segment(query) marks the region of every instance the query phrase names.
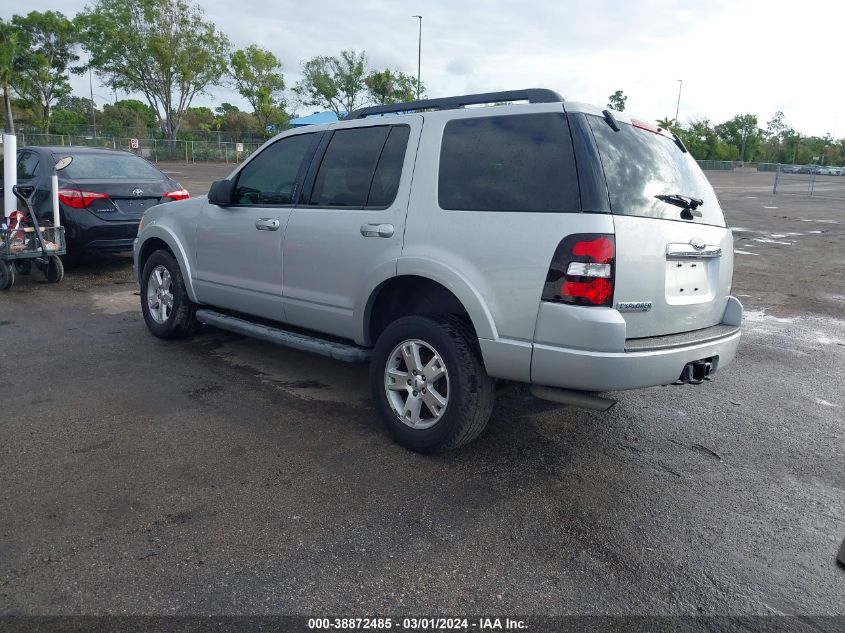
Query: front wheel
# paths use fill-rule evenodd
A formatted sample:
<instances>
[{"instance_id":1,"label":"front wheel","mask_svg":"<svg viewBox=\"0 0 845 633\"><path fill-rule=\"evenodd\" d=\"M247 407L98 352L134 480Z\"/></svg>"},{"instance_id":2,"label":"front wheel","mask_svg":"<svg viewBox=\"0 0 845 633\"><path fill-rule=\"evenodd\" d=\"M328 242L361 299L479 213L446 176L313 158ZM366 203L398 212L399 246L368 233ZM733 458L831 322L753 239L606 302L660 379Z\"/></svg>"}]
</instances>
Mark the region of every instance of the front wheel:
<instances>
[{"instance_id":1,"label":"front wheel","mask_svg":"<svg viewBox=\"0 0 845 633\"><path fill-rule=\"evenodd\" d=\"M200 325L195 316L196 306L189 299L181 270L174 256L166 250L158 250L151 255L144 265L141 281L141 301L142 313L146 324L151 333L160 338L167 339L183 338L191 335L197 331Z\"/></svg>"},{"instance_id":2,"label":"front wheel","mask_svg":"<svg viewBox=\"0 0 845 633\"><path fill-rule=\"evenodd\" d=\"M15 281L15 268L6 261L0 260L0 291L7 290L13 286Z\"/></svg>"},{"instance_id":3,"label":"front wheel","mask_svg":"<svg viewBox=\"0 0 845 633\"><path fill-rule=\"evenodd\" d=\"M489 421L495 398L494 382L485 371L475 335L467 323L456 317L409 316L401 318L389 325L379 338L373 351L370 370L371 385L376 406L389 432L402 445L415 452L432 453L453 449L470 442L480 435Z\"/></svg>"}]
</instances>

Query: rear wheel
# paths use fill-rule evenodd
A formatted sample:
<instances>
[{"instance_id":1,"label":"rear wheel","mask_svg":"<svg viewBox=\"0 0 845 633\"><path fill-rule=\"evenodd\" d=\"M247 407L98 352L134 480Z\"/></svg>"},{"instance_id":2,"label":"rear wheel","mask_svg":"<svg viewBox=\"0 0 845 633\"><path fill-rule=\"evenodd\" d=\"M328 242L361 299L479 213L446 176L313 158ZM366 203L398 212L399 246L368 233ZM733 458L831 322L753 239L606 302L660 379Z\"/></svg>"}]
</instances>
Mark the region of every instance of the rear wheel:
<instances>
[{"instance_id":1,"label":"rear wheel","mask_svg":"<svg viewBox=\"0 0 845 633\"><path fill-rule=\"evenodd\" d=\"M387 327L376 343L371 362L370 377L375 403L388 430L399 443L411 450L424 453L434 453L458 447L475 439L484 429L489 421L495 398L494 382L485 371L475 335L467 324L455 317L408 316L397 320Z\"/></svg>"},{"instance_id":2,"label":"rear wheel","mask_svg":"<svg viewBox=\"0 0 845 633\"><path fill-rule=\"evenodd\" d=\"M0 291L9 289L14 285L15 275L14 266L10 265L8 262L0 260Z\"/></svg>"},{"instance_id":3,"label":"rear wheel","mask_svg":"<svg viewBox=\"0 0 845 633\"><path fill-rule=\"evenodd\" d=\"M42 271L47 282L50 283L57 283L63 280L64 276L64 267L60 258L56 256L50 256L47 264L43 267Z\"/></svg>"},{"instance_id":4,"label":"rear wheel","mask_svg":"<svg viewBox=\"0 0 845 633\"><path fill-rule=\"evenodd\" d=\"M26 260L18 260L14 262L14 268L16 273L20 275L25 276L30 274L32 269L32 264L30 260L24 259Z\"/></svg>"},{"instance_id":5,"label":"rear wheel","mask_svg":"<svg viewBox=\"0 0 845 633\"><path fill-rule=\"evenodd\" d=\"M143 317L150 332L159 338L170 339L184 338L193 334L198 330L200 325L195 316L196 306L189 299L180 267L172 254L164 250L158 250L151 255L145 264L141 280L141 304Z\"/></svg>"}]
</instances>

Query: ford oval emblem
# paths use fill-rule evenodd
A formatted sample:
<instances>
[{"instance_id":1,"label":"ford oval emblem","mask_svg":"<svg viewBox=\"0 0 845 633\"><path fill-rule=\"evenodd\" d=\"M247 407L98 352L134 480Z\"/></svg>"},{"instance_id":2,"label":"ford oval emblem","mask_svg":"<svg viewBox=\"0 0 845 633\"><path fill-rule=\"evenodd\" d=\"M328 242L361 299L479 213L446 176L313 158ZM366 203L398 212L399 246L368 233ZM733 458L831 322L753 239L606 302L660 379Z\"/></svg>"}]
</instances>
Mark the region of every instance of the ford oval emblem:
<instances>
[{"instance_id":1,"label":"ford oval emblem","mask_svg":"<svg viewBox=\"0 0 845 633\"><path fill-rule=\"evenodd\" d=\"M704 241L700 238L696 237L691 240L690 244L695 250L699 251L704 250L706 245Z\"/></svg>"},{"instance_id":2,"label":"ford oval emblem","mask_svg":"<svg viewBox=\"0 0 845 633\"><path fill-rule=\"evenodd\" d=\"M143 190L139 188L136 188L132 190L132 195L138 197L139 197L143 194Z\"/></svg>"}]
</instances>

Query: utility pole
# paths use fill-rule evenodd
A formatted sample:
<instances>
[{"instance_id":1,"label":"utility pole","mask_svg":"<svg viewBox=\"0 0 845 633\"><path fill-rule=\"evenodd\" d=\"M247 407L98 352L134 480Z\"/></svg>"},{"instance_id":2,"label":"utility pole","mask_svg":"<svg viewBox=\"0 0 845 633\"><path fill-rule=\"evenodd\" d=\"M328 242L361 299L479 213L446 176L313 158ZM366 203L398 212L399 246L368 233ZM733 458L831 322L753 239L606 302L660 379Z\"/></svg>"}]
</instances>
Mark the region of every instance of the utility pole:
<instances>
[{"instance_id":1,"label":"utility pole","mask_svg":"<svg viewBox=\"0 0 845 633\"><path fill-rule=\"evenodd\" d=\"M413 18L417 18L419 21L419 28L418 51L418 62L417 85L417 99L419 100L421 96L421 46L422 24L422 15L414 15Z\"/></svg>"},{"instance_id":2,"label":"utility pole","mask_svg":"<svg viewBox=\"0 0 845 633\"><path fill-rule=\"evenodd\" d=\"M91 105L91 111L93 127L93 136L96 140L96 120L94 99L93 90L92 70L90 64L90 55L89 57L89 85Z\"/></svg>"},{"instance_id":3,"label":"utility pole","mask_svg":"<svg viewBox=\"0 0 845 633\"><path fill-rule=\"evenodd\" d=\"M677 127L678 123L679 111L683 81L684 80L680 79L676 80L679 84L678 98L677 100L675 120L675 124Z\"/></svg>"}]
</instances>

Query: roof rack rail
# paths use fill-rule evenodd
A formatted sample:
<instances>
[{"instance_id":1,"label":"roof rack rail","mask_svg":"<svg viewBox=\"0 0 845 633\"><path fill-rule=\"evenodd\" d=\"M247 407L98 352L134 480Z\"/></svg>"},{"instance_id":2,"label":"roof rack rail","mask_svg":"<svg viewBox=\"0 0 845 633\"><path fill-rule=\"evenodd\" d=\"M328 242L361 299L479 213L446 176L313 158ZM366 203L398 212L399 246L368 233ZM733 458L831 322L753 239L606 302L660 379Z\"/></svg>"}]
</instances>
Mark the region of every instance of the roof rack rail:
<instances>
[{"instance_id":1,"label":"roof rack rail","mask_svg":"<svg viewBox=\"0 0 845 633\"><path fill-rule=\"evenodd\" d=\"M371 116L394 113L405 113L422 110L444 110L457 109L469 105L516 101L527 101L531 103L549 103L564 102L563 98L556 92L548 89L524 89L476 94L423 100L361 108L353 111L346 116L344 120L362 119Z\"/></svg>"}]
</instances>

